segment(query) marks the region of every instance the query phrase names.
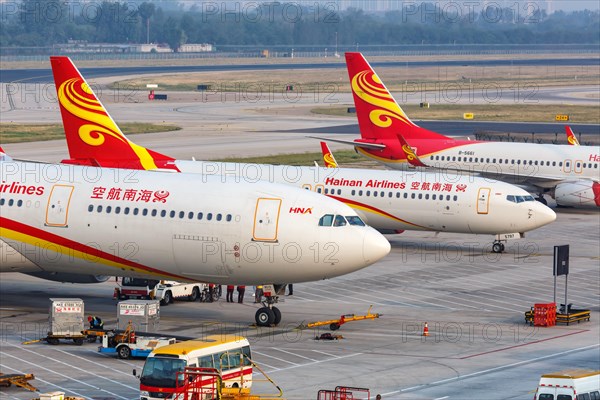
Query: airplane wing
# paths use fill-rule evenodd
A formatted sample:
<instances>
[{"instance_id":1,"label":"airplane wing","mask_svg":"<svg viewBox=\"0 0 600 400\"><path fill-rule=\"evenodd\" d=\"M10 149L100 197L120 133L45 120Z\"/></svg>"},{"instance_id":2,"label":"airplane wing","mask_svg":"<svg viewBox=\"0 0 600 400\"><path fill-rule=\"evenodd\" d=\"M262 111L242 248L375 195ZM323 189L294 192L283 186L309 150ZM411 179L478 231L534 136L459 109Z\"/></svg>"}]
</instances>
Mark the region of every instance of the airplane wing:
<instances>
[{"instance_id":1,"label":"airplane wing","mask_svg":"<svg viewBox=\"0 0 600 400\"><path fill-rule=\"evenodd\" d=\"M345 144L348 145L352 145L352 146L365 148L372 149L384 149L386 146L382 144L369 143L352 141L351 140L335 139L326 138L311 136L307 136L307 137L320 140L323 141L327 141Z\"/></svg>"}]
</instances>

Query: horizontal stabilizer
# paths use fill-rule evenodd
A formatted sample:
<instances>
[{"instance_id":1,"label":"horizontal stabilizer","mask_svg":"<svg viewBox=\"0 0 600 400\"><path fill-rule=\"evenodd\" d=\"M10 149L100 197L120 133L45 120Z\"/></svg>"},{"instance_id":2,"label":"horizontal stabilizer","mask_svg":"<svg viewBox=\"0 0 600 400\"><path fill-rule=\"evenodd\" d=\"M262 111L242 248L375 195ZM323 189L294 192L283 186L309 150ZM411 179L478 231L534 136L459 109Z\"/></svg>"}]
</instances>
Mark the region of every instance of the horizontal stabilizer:
<instances>
[{"instance_id":1,"label":"horizontal stabilizer","mask_svg":"<svg viewBox=\"0 0 600 400\"><path fill-rule=\"evenodd\" d=\"M322 141L326 141L340 143L357 147L365 148L370 149L383 149L387 147L383 144L370 143L351 141L353 140L334 139L317 137L313 136L307 136L307 137L320 140Z\"/></svg>"}]
</instances>

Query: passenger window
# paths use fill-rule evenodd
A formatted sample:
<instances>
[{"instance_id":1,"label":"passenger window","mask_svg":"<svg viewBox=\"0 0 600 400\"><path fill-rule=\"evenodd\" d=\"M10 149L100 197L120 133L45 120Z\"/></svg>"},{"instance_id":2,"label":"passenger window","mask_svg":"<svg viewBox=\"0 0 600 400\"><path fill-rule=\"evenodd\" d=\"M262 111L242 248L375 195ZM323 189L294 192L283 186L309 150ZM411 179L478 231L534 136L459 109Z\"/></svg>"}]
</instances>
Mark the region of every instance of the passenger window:
<instances>
[{"instance_id":1,"label":"passenger window","mask_svg":"<svg viewBox=\"0 0 600 400\"><path fill-rule=\"evenodd\" d=\"M153 209L151 213L152 218L153 217L157 216L157 210L155 209Z\"/></svg>"},{"instance_id":2,"label":"passenger window","mask_svg":"<svg viewBox=\"0 0 600 400\"><path fill-rule=\"evenodd\" d=\"M124 214L127 215L129 214L130 210L130 208L129 207L125 207L124 210Z\"/></svg>"},{"instance_id":3,"label":"passenger window","mask_svg":"<svg viewBox=\"0 0 600 400\"><path fill-rule=\"evenodd\" d=\"M320 218L319 222L319 226L328 226L328 227L332 225L334 216L330 214L327 214Z\"/></svg>"},{"instance_id":4,"label":"passenger window","mask_svg":"<svg viewBox=\"0 0 600 400\"><path fill-rule=\"evenodd\" d=\"M375 197L377 197L377 193L375 190L373 193L374 198Z\"/></svg>"},{"instance_id":5,"label":"passenger window","mask_svg":"<svg viewBox=\"0 0 600 400\"><path fill-rule=\"evenodd\" d=\"M405 192L403 196L405 200L406 199L408 198L408 193Z\"/></svg>"},{"instance_id":6,"label":"passenger window","mask_svg":"<svg viewBox=\"0 0 600 400\"><path fill-rule=\"evenodd\" d=\"M212 215L213 217L212 213L208 213L207 216L206 215L208 221L212 220Z\"/></svg>"},{"instance_id":7,"label":"passenger window","mask_svg":"<svg viewBox=\"0 0 600 400\"><path fill-rule=\"evenodd\" d=\"M241 358L240 360L241 354L241 350L239 349L234 349L236 350L231 350L228 352L229 362L229 368L233 369L234 368L239 368L241 363Z\"/></svg>"},{"instance_id":8,"label":"passenger window","mask_svg":"<svg viewBox=\"0 0 600 400\"><path fill-rule=\"evenodd\" d=\"M106 213L109 214L111 213L112 209L112 207L111 206L107 206L106 209ZM9 205L11 205L10 203L9 201Z\"/></svg>"},{"instance_id":9,"label":"passenger window","mask_svg":"<svg viewBox=\"0 0 600 400\"><path fill-rule=\"evenodd\" d=\"M166 210L161 210L160 216L164 218L164 216L165 218L167 214Z\"/></svg>"},{"instance_id":10,"label":"passenger window","mask_svg":"<svg viewBox=\"0 0 600 400\"><path fill-rule=\"evenodd\" d=\"M581 393L583 394L578 394L576 397L577 400L591 400L590 395L591 394L585 393Z\"/></svg>"},{"instance_id":11,"label":"passenger window","mask_svg":"<svg viewBox=\"0 0 600 400\"><path fill-rule=\"evenodd\" d=\"M0 200L0 206L3 206L5 203L5 199L3 198L1 199ZM100 205L99 207L101 207Z\"/></svg>"},{"instance_id":12,"label":"passenger window","mask_svg":"<svg viewBox=\"0 0 600 400\"><path fill-rule=\"evenodd\" d=\"M370 196L370 191L366 191L366 196Z\"/></svg>"},{"instance_id":13,"label":"passenger window","mask_svg":"<svg viewBox=\"0 0 600 400\"><path fill-rule=\"evenodd\" d=\"M459 200L458 199L458 197L456 194L453 199L455 201Z\"/></svg>"},{"instance_id":14,"label":"passenger window","mask_svg":"<svg viewBox=\"0 0 600 400\"><path fill-rule=\"evenodd\" d=\"M251 354L250 347L248 346L246 346L242 348L242 352L244 356L243 361L243 365L247 366L251 365L251 361L250 363L251 358Z\"/></svg>"},{"instance_id":15,"label":"passenger window","mask_svg":"<svg viewBox=\"0 0 600 400\"><path fill-rule=\"evenodd\" d=\"M97 208L97 211L98 213L102 212L103 206L101 205L100 204Z\"/></svg>"},{"instance_id":16,"label":"passenger window","mask_svg":"<svg viewBox=\"0 0 600 400\"><path fill-rule=\"evenodd\" d=\"M115 214L120 214L121 209L122 208L118 206L116 207L115 208Z\"/></svg>"},{"instance_id":17,"label":"passenger window","mask_svg":"<svg viewBox=\"0 0 600 400\"><path fill-rule=\"evenodd\" d=\"M179 214L179 218L182 219L184 218L185 214L185 212L184 211L180 211Z\"/></svg>"},{"instance_id":18,"label":"passenger window","mask_svg":"<svg viewBox=\"0 0 600 400\"><path fill-rule=\"evenodd\" d=\"M94 207L93 205L89 205L88 208L88 212L92 212L94 208Z\"/></svg>"},{"instance_id":19,"label":"passenger window","mask_svg":"<svg viewBox=\"0 0 600 400\"><path fill-rule=\"evenodd\" d=\"M176 213L174 210L171 210L169 214L170 218L174 218Z\"/></svg>"},{"instance_id":20,"label":"passenger window","mask_svg":"<svg viewBox=\"0 0 600 400\"><path fill-rule=\"evenodd\" d=\"M363 191L361 190L360 189L358 193L360 197L361 196L363 195Z\"/></svg>"},{"instance_id":21,"label":"passenger window","mask_svg":"<svg viewBox=\"0 0 600 400\"><path fill-rule=\"evenodd\" d=\"M329 190L328 188L325 188L324 193L327 194L328 194Z\"/></svg>"},{"instance_id":22,"label":"passenger window","mask_svg":"<svg viewBox=\"0 0 600 400\"><path fill-rule=\"evenodd\" d=\"M226 219L227 222L230 222L232 220L232 216L231 214L227 214Z\"/></svg>"},{"instance_id":23,"label":"passenger window","mask_svg":"<svg viewBox=\"0 0 600 400\"><path fill-rule=\"evenodd\" d=\"M419 193L418 198L421 199L422 199L423 195L422 193Z\"/></svg>"},{"instance_id":24,"label":"passenger window","mask_svg":"<svg viewBox=\"0 0 600 400\"><path fill-rule=\"evenodd\" d=\"M400 198L401 195L400 192L396 192L396 198Z\"/></svg>"},{"instance_id":25,"label":"passenger window","mask_svg":"<svg viewBox=\"0 0 600 400\"><path fill-rule=\"evenodd\" d=\"M337 194L340 195L341 195L341 191L342 193L341 189L338 189Z\"/></svg>"},{"instance_id":26,"label":"passenger window","mask_svg":"<svg viewBox=\"0 0 600 400\"><path fill-rule=\"evenodd\" d=\"M429 194L425 194L425 200L428 200L429 198Z\"/></svg>"},{"instance_id":27,"label":"passenger window","mask_svg":"<svg viewBox=\"0 0 600 400\"><path fill-rule=\"evenodd\" d=\"M214 368L213 360L212 355L208 355L200 358L199 362L199 366L202 368Z\"/></svg>"},{"instance_id":28,"label":"passenger window","mask_svg":"<svg viewBox=\"0 0 600 400\"><path fill-rule=\"evenodd\" d=\"M351 191L351 195L353 195L354 196L356 192L354 189Z\"/></svg>"},{"instance_id":29,"label":"passenger window","mask_svg":"<svg viewBox=\"0 0 600 400\"><path fill-rule=\"evenodd\" d=\"M347 223L344 217L340 215L336 215L334 221L333 225L334 227L345 226Z\"/></svg>"},{"instance_id":30,"label":"passenger window","mask_svg":"<svg viewBox=\"0 0 600 400\"><path fill-rule=\"evenodd\" d=\"M189 212L188 215L188 219L192 219L194 218L194 214L193 212Z\"/></svg>"},{"instance_id":31,"label":"passenger window","mask_svg":"<svg viewBox=\"0 0 600 400\"><path fill-rule=\"evenodd\" d=\"M139 209L138 208L134 208L133 211L133 215L137 216L139 212Z\"/></svg>"},{"instance_id":32,"label":"passenger window","mask_svg":"<svg viewBox=\"0 0 600 400\"><path fill-rule=\"evenodd\" d=\"M436 200L436 194L433 194L432 196L432 200Z\"/></svg>"},{"instance_id":33,"label":"passenger window","mask_svg":"<svg viewBox=\"0 0 600 400\"><path fill-rule=\"evenodd\" d=\"M416 195L415 197L415 193L411 193L411 199L415 199Z\"/></svg>"},{"instance_id":34,"label":"passenger window","mask_svg":"<svg viewBox=\"0 0 600 400\"><path fill-rule=\"evenodd\" d=\"M229 368L229 364L227 352L223 352L215 355L215 360L214 358L216 368L220 369L225 370Z\"/></svg>"},{"instance_id":35,"label":"passenger window","mask_svg":"<svg viewBox=\"0 0 600 400\"><path fill-rule=\"evenodd\" d=\"M200 220L204 219L203 218L203 213L201 212L200 211L197 215L197 219Z\"/></svg>"},{"instance_id":36,"label":"passenger window","mask_svg":"<svg viewBox=\"0 0 600 400\"><path fill-rule=\"evenodd\" d=\"M381 191L380 194L381 197L384 197L385 196L385 192Z\"/></svg>"},{"instance_id":37,"label":"passenger window","mask_svg":"<svg viewBox=\"0 0 600 400\"><path fill-rule=\"evenodd\" d=\"M216 219L217 221L221 221L222 219L222 213L221 215L220 213L216 215Z\"/></svg>"}]
</instances>

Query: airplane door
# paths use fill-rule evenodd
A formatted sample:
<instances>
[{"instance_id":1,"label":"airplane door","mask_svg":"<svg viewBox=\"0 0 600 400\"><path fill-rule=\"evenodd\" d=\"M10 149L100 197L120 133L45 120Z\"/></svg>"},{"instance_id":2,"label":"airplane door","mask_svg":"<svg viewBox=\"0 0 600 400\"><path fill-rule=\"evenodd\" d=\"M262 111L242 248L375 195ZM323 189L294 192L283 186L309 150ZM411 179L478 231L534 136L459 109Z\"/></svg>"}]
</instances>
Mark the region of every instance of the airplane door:
<instances>
[{"instance_id":1,"label":"airplane door","mask_svg":"<svg viewBox=\"0 0 600 400\"><path fill-rule=\"evenodd\" d=\"M69 206L74 189L74 187L70 185L54 185L51 191L47 205L45 226L63 227L67 227Z\"/></svg>"},{"instance_id":2,"label":"airplane door","mask_svg":"<svg viewBox=\"0 0 600 400\"><path fill-rule=\"evenodd\" d=\"M478 192L477 207L477 213L480 214L488 214L489 210L489 201L491 189L487 188L480 188Z\"/></svg>"},{"instance_id":3,"label":"airplane door","mask_svg":"<svg viewBox=\"0 0 600 400\"><path fill-rule=\"evenodd\" d=\"M275 198L259 198L257 201L255 212L253 232L253 240L258 241L277 241L278 229L278 225L282 200Z\"/></svg>"},{"instance_id":4,"label":"airplane door","mask_svg":"<svg viewBox=\"0 0 600 400\"><path fill-rule=\"evenodd\" d=\"M566 173L570 173L571 171L571 160L569 159L567 160L565 160L563 166L564 164L563 171Z\"/></svg>"},{"instance_id":5,"label":"airplane door","mask_svg":"<svg viewBox=\"0 0 600 400\"><path fill-rule=\"evenodd\" d=\"M574 172L578 174L580 174L583 172L583 168L582 166L583 164L581 160L576 160L574 164Z\"/></svg>"}]
</instances>

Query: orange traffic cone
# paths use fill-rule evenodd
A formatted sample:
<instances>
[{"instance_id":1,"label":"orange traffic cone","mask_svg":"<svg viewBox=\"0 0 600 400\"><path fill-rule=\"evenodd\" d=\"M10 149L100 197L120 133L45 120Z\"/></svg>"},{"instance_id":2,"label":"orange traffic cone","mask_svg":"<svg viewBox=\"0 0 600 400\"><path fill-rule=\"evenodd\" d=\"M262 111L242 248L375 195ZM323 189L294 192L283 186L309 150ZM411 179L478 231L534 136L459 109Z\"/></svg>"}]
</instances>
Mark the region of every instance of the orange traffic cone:
<instances>
[{"instance_id":1,"label":"orange traffic cone","mask_svg":"<svg viewBox=\"0 0 600 400\"><path fill-rule=\"evenodd\" d=\"M429 331L427 322L425 322L423 330L422 336L429 336Z\"/></svg>"}]
</instances>

